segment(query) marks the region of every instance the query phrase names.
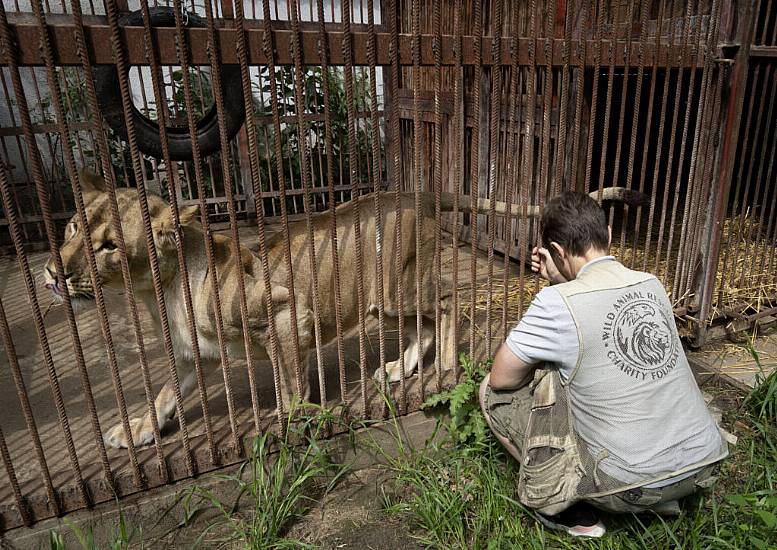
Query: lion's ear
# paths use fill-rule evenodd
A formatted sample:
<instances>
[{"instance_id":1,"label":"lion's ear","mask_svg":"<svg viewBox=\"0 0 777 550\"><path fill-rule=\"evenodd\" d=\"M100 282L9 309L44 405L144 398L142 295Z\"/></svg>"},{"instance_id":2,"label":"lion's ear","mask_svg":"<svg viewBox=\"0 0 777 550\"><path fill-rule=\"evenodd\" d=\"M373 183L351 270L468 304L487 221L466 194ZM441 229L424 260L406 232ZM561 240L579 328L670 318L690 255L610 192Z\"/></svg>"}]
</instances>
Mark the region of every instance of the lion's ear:
<instances>
[{"instance_id":1,"label":"lion's ear","mask_svg":"<svg viewBox=\"0 0 777 550\"><path fill-rule=\"evenodd\" d=\"M191 205L179 209L179 218L181 225L185 226L196 220L196 219L199 214L199 205Z\"/></svg>"},{"instance_id":2,"label":"lion's ear","mask_svg":"<svg viewBox=\"0 0 777 550\"><path fill-rule=\"evenodd\" d=\"M172 214L169 208L165 208L152 222L152 229L154 240L157 246L161 248L174 248L176 239L175 228Z\"/></svg>"},{"instance_id":3,"label":"lion's ear","mask_svg":"<svg viewBox=\"0 0 777 550\"><path fill-rule=\"evenodd\" d=\"M82 169L79 173L79 177L81 184L81 189L84 195L102 193L106 191L106 185L104 179L100 176L86 169Z\"/></svg>"}]
</instances>

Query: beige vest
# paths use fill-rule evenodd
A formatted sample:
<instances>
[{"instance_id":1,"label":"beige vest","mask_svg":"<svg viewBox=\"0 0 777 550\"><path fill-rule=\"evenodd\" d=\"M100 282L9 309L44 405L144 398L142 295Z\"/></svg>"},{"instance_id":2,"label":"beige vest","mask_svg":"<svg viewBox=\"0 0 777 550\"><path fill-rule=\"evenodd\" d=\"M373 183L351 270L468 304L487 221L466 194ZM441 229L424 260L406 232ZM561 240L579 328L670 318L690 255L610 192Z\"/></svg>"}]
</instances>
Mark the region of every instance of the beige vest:
<instances>
[{"instance_id":1,"label":"beige vest","mask_svg":"<svg viewBox=\"0 0 777 550\"><path fill-rule=\"evenodd\" d=\"M653 275L629 270L615 260L591 263L576 280L556 286L570 310L578 330L579 350L577 365L568 381L562 382L556 371L536 371L534 401L524 446L524 454L519 484L519 497L523 503L551 515L584 498L609 494L666 480L723 459L728 453L727 446L706 406L687 362L677 332L670 303L660 282Z\"/></svg>"}]
</instances>

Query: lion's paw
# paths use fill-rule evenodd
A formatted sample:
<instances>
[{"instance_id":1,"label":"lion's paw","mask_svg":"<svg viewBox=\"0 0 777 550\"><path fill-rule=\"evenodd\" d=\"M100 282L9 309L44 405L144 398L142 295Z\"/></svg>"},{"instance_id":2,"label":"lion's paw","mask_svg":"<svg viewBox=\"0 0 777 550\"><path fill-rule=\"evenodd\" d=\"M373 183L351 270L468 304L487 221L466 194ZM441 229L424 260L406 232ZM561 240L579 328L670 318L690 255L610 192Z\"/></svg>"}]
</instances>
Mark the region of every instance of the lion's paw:
<instances>
[{"instance_id":1,"label":"lion's paw","mask_svg":"<svg viewBox=\"0 0 777 550\"><path fill-rule=\"evenodd\" d=\"M134 418L129 421L133 442L136 447L145 446L150 444L154 441L153 431L150 426L146 426L143 418ZM108 446L119 449L128 447L129 443L122 424L121 423L108 431L104 436L104 441Z\"/></svg>"},{"instance_id":2,"label":"lion's paw","mask_svg":"<svg viewBox=\"0 0 777 550\"><path fill-rule=\"evenodd\" d=\"M401 365L399 360L386 362L386 380L390 383L395 383L400 381L402 377ZM380 381L381 377L381 370L380 368L375 371L373 376L376 381ZM413 372L413 369L408 370L406 364L405 377L411 376Z\"/></svg>"}]
</instances>

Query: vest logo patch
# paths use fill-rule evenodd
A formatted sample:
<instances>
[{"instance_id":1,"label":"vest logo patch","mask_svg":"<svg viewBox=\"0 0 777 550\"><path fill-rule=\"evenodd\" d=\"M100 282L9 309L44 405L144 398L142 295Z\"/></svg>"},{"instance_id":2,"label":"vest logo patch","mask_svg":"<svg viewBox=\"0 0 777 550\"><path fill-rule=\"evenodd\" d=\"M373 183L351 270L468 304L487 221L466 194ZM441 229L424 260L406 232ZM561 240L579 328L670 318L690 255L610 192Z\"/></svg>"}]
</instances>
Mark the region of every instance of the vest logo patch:
<instances>
[{"instance_id":1,"label":"vest logo patch","mask_svg":"<svg viewBox=\"0 0 777 550\"><path fill-rule=\"evenodd\" d=\"M623 295L613 305L613 309L607 313L603 326L602 337L607 356L623 373L640 380L655 380L663 378L675 367L679 353L672 329L673 319L668 318L658 298L653 292L634 291Z\"/></svg>"}]
</instances>

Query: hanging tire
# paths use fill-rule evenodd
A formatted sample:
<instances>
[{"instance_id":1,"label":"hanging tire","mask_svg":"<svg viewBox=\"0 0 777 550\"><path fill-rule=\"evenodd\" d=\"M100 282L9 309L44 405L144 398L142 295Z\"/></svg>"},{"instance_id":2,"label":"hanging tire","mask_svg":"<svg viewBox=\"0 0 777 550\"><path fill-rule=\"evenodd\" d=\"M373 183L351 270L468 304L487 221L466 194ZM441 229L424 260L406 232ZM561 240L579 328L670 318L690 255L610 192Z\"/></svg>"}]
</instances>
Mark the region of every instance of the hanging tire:
<instances>
[{"instance_id":1,"label":"hanging tire","mask_svg":"<svg viewBox=\"0 0 777 550\"><path fill-rule=\"evenodd\" d=\"M108 126L126 142L127 134L117 68L114 64L95 67L94 74L97 96L102 115ZM241 128L245 119L244 96L240 69L239 65L221 65L221 86L224 103L224 117L227 137L230 141ZM144 115L132 104L131 109L132 118L134 122L137 145L141 152L159 159L163 158L160 133L158 124ZM220 150L220 139L219 124L215 102L196 124L196 135L201 157L210 155ZM188 125L185 127L167 127L167 131L170 159L178 161L193 160L193 148ZM175 19L173 7L149 7L151 27L175 27ZM139 10L119 17L119 26L143 26L142 12ZM195 27L206 27L205 21L197 15L188 13L186 26Z\"/></svg>"}]
</instances>

